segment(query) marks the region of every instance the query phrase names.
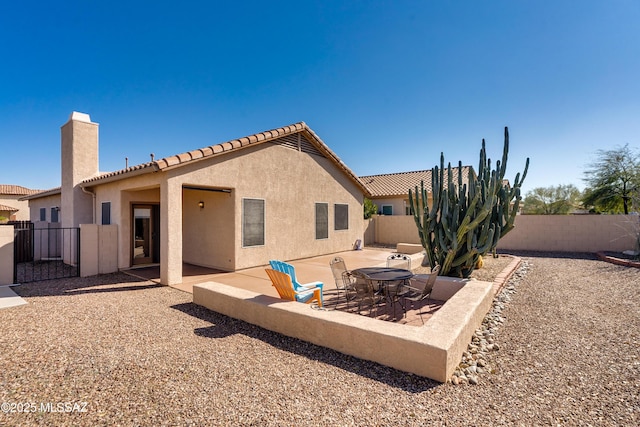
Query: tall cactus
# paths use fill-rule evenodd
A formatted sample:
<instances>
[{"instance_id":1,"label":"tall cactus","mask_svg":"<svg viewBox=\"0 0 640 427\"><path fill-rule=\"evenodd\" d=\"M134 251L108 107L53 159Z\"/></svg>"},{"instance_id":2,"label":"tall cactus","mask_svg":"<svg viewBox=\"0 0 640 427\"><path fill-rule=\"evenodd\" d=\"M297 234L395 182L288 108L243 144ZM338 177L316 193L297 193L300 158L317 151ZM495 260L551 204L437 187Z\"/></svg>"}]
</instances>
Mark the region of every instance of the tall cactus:
<instances>
[{"instance_id":1,"label":"tall cactus","mask_svg":"<svg viewBox=\"0 0 640 427\"><path fill-rule=\"evenodd\" d=\"M444 154L441 154L440 167L436 166L432 169L432 202L428 204L428 192L424 187L424 182L413 190L409 189L409 200L422 244L426 251L426 257L422 264L433 266L438 263L441 267L439 275L468 278L473 271L479 256L495 249L500 238L513 229L515 217L521 200L520 188L527 174L530 158L527 158L523 174L517 173L512 187L503 183L506 170L509 144L508 128L505 127L502 161L497 161L495 169L491 170L491 160L487 159L484 138L482 142L477 178L470 173L467 182L463 184L462 163L458 164L457 182L454 182L454 170L449 162L447 167L445 180Z\"/></svg>"}]
</instances>

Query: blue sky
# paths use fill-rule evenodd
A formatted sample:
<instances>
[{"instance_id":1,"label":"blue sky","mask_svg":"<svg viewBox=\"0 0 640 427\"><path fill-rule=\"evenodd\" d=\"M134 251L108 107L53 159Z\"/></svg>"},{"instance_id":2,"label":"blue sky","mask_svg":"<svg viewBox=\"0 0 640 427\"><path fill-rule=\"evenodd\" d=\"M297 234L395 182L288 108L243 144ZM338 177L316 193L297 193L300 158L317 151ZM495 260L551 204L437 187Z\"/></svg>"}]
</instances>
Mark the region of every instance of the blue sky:
<instances>
[{"instance_id":1,"label":"blue sky","mask_svg":"<svg viewBox=\"0 0 640 427\"><path fill-rule=\"evenodd\" d=\"M156 0L119 2L39 1L5 2L0 8L0 183L44 189L60 185L60 129L73 110L88 113L100 126L100 170L107 171L122 169L128 156L130 165L146 162L152 152L160 158L304 120L358 176L427 169L438 163L441 151L450 162L476 165L482 138L486 138L489 155L495 162L502 152L504 125L510 128L511 145L507 178L512 180L530 156L532 165L522 190L571 183L583 189L583 172L598 150L626 144L640 148L640 2L635 0L581 1L371 1L169 2Z\"/></svg>"}]
</instances>

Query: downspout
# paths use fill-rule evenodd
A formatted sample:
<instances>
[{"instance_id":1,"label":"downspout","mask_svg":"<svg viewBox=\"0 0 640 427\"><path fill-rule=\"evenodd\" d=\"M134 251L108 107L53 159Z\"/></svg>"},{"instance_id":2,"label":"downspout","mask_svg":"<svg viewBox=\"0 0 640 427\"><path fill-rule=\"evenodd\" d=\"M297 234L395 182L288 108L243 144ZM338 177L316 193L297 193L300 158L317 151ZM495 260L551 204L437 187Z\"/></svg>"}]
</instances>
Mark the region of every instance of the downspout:
<instances>
[{"instance_id":1,"label":"downspout","mask_svg":"<svg viewBox=\"0 0 640 427\"><path fill-rule=\"evenodd\" d=\"M81 190L86 194L88 194L92 196L93 203L92 204L92 224L96 224L96 194L93 192L88 190L84 187L80 185Z\"/></svg>"}]
</instances>

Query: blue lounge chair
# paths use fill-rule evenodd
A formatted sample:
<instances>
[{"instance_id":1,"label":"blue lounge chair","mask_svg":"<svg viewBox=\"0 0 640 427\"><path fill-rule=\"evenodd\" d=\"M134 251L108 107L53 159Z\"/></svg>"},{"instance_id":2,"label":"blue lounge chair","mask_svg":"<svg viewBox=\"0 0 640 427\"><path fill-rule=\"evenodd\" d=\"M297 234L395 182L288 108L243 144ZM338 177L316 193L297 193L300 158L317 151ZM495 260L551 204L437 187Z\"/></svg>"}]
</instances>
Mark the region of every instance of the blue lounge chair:
<instances>
[{"instance_id":1,"label":"blue lounge chair","mask_svg":"<svg viewBox=\"0 0 640 427\"><path fill-rule=\"evenodd\" d=\"M322 299L321 290L317 288L308 289L302 292L296 292L293 287L293 284L289 275L285 273L271 269L265 269L272 282L272 284L276 289L281 298L285 300L295 301L309 304L316 300L319 307L323 306Z\"/></svg>"},{"instance_id":2,"label":"blue lounge chair","mask_svg":"<svg viewBox=\"0 0 640 427\"><path fill-rule=\"evenodd\" d=\"M302 284L297 281L296 275L294 266L285 262L276 260L270 260L269 263L272 269L289 275L293 284L295 292L303 292L315 288L319 288L323 298L323 283L319 281Z\"/></svg>"}]
</instances>

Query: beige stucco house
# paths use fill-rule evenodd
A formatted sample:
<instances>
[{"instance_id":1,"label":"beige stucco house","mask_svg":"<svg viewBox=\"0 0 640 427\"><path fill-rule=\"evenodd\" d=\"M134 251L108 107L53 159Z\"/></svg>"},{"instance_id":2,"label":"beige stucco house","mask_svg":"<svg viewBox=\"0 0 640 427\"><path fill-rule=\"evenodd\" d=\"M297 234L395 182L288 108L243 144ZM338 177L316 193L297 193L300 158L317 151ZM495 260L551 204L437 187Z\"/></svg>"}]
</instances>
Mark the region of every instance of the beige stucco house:
<instances>
[{"instance_id":1,"label":"beige stucco house","mask_svg":"<svg viewBox=\"0 0 640 427\"><path fill-rule=\"evenodd\" d=\"M414 171L366 176L361 176L360 179L370 192L372 202L377 205L379 215L407 215L411 214L408 194L409 189L420 188L421 182L424 182L425 189L428 191L430 204L432 197L432 170L422 170L418 171ZM464 183L467 183L469 175L475 176L475 172L471 166L462 166L462 178ZM452 169L454 182L457 182L458 176L458 167Z\"/></svg>"},{"instance_id":2,"label":"beige stucco house","mask_svg":"<svg viewBox=\"0 0 640 427\"><path fill-rule=\"evenodd\" d=\"M29 205L27 201L21 199L22 197L38 193L41 190L34 190L18 185L0 184L0 218L5 218L5 220L18 221L28 221L30 218L29 209Z\"/></svg>"},{"instance_id":3,"label":"beige stucco house","mask_svg":"<svg viewBox=\"0 0 640 427\"><path fill-rule=\"evenodd\" d=\"M42 209L59 208L57 220L65 227L75 227L81 224L117 224L117 266L122 270L136 265L159 264L162 284L181 283L183 263L230 271L267 264L270 259L291 260L348 250L363 236L362 205L368 191L358 178L316 134L303 122L133 166L111 173L100 173L98 163L98 123L92 123L88 114L74 112L61 130L61 188L26 197L30 203L32 220L40 221Z\"/></svg>"}]
</instances>

